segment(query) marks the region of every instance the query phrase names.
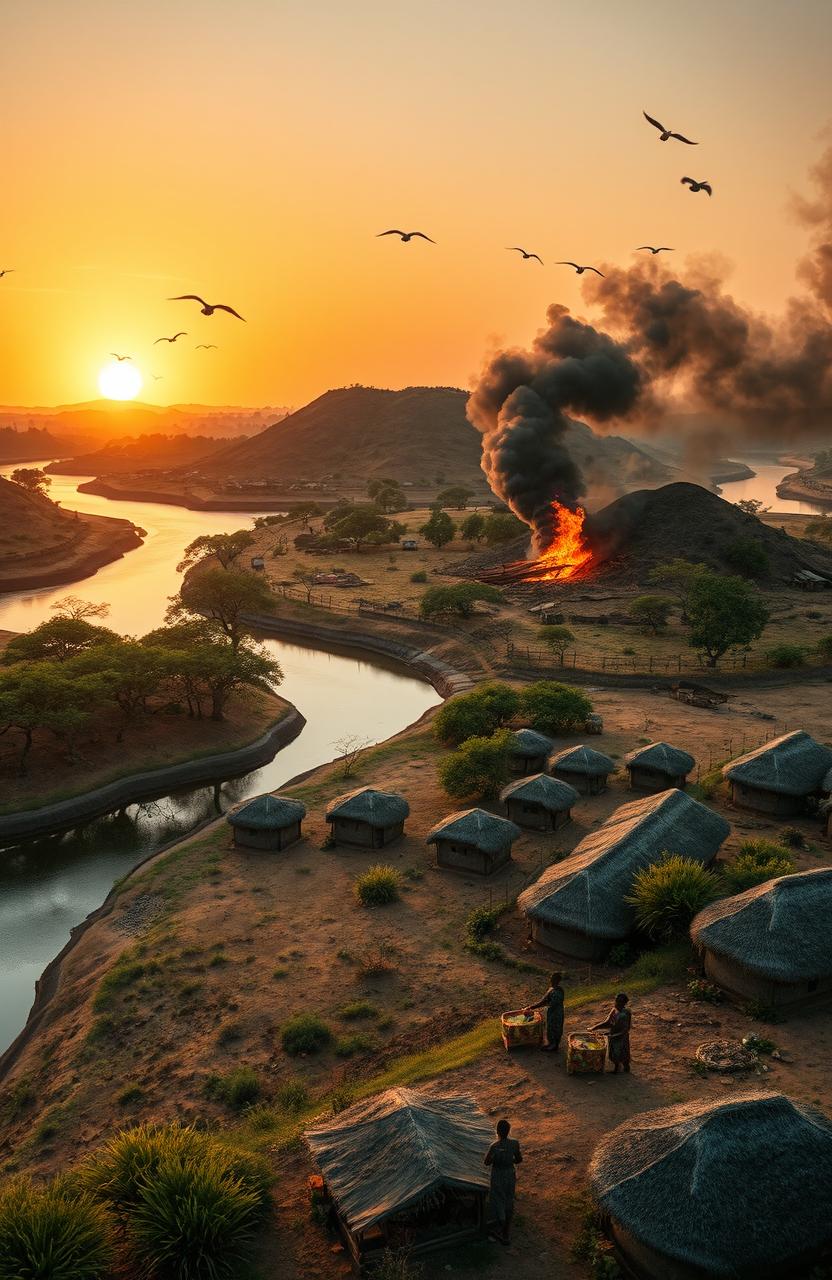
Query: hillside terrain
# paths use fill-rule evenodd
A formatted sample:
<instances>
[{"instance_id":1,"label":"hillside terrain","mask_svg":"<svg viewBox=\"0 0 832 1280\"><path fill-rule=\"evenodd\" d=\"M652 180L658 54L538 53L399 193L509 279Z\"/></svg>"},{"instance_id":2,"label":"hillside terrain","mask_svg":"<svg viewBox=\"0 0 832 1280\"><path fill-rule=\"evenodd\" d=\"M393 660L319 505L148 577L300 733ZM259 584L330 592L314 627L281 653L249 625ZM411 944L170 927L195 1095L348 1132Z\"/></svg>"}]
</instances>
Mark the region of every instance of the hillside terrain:
<instances>
[{"instance_id":1,"label":"hillside terrain","mask_svg":"<svg viewBox=\"0 0 832 1280\"><path fill-rule=\"evenodd\" d=\"M201 435L233 437L255 433L287 414L287 409L279 407L250 408L191 405L159 406L135 402L96 400L80 404L45 408L0 407L0 427L47 429L58 443L54 451L66 455L99 448L110 441L125 437L152 433Z\"/></svg>"},{"instance_id":2,"label":"hillside terrain","mask_svg":"<svg viewBox=\"0 0 832 1280\"><path fill-rule=\"evenodd\" d=\"M45 459L61 449L57 440L47 429L29 428L21 431L9 426L0 428L0 463Z\"/></svg>"},{"instance_id":3,"label":"hillside terrain","mask_svg":"<svg viewBox=\"0 0 832 1280\"><path fill-rule=\"evenodd\" d=\"M165 469L173 467L190 466L229 444L228 438L184 435L171 435L155 432L149 434L112 440L102 448L57 461L46 467L48 473L62 475L106 475Z\"/></svg>"}]
</instances>

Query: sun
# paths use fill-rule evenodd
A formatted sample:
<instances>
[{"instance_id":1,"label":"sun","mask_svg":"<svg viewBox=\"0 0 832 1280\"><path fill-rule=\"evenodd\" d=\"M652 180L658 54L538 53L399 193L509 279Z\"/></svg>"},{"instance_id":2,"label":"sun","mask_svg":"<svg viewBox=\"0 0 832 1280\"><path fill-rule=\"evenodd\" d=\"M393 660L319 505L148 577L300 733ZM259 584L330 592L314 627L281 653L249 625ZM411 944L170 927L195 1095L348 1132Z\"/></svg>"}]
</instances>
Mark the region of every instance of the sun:
<instances>
[{"instance_id":1,"label":"sun","mask_svg":"<svg viewBox=\"0 0 832 1280\"><path fill-rule=\"evenodd\" d=\"M109 399L122 401L134 399L141 389L143 384L142 376L139 370L128 360L117 361L113 360L101 369L98 376L98 385L101 395Z\"/></svg>"}]
</instances>

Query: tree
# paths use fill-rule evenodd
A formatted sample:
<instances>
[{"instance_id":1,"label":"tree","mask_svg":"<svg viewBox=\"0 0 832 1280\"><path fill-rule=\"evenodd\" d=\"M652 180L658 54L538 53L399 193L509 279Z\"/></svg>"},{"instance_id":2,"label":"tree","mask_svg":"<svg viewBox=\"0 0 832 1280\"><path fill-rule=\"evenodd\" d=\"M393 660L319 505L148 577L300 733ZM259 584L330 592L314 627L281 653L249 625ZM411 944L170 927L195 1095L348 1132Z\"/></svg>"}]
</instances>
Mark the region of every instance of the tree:
<instances>
[{"instance_id":1,"label":"tree","mask_svg":"<svg viewBox=\"0 0 832 1280\"><path fill-rule=\"evenodd\" d=\"M2 665L9 665L22 661L52 660L62 662L93 647L118 643L120 638L110 629L94 625L82 619L60 616L46 620L30 632L15 636L2 653Z\"/></svg>"},{"instance_id":2,"label":"tree","mask_svg":"<svg viewBox=\"0 0 832 1280\"><path fill-rule=\"evenodd\" d=\"M739 538L725 545L722 552L723 558L730 566L745 577L756 578L765 574L769 567L769 556L765 547L752 537Z\"/></svg>"},{"instance_id":3,"label":"tree","mask_svg":"<svg viewBox=\"0 0 832 1280\"><path fill-rule=\"evenodd\" d=\"M223 640L218 637L207 620L197 619L159 628L143 637L140 644L167 654L164 677L166 686L185 698L190 714L202 718L202 701L210 701L212 719L222 720L229 697L239 688L245 686L271 690L282 682L283 674L279 664L261 647L243 639L236 652Z\"/></svg>"},{"instance_id":4,"label":"tree","mask_svg":"<svg viewBox=\"0 0 832 1280\"><path fill-rule=\"evenodd\" d=\"M446 701L437 712L433 722L434 733L440 741L457 745L472 737L488 737L510 720L516 713L519 702L517 692L508 685L497 682L488 682L479 686L470 693L459 695Z\"/></svg>"},{"instance_id":5,"label":"tree","mask_svg":"<svg viewBox=\"0 0 832 1280\"><path fill-rule=\"evenodd\" d=\"M67 664L73 674L98 676L109 697L119 707L125 721L130 721L147 710L147 700L158 693L170 669L170 651L133 640L119 640L118 644L102 645L78 655ZM121 730L116 737L120 742L122 735Z\"/></svg>"},{"instance_id":6,"label":"tree","mask_svg":"<svg viewBox=\"0 0 832 1280\"><path fill-rule=\"evenodd\" d=\"M373 505L360 506L356 505L330 527L330 533L334 539L353 542L356 552L360 552L362 545L372 538L376 538L379 543L397 541L402 535L404 528L400 523L391 520Z\"/></svg>"},{"instance_id":7,"label":"tree","mask_svg":"<svg viewBox=\"0 0 832 1280\"><path fill-rule=\"evenodd\" d=\"M450 586L435 586L428 589L423 595L420 602L420 614L426 618L457 615L455 616L468 617L472 614L474 603L478 600L497 603L502 600L502 593L494 587L474 582L467 582Z\"/></svg>"},{"instance_id":8,"label":"tree","mask_svg":"<svg viewBox=\"0 0 832 1280\"><path fill-rule=\"evenodd\" d=\"M233 649L238 648L246 629L244 617L270 611L274 604L274 597L263 576L232 569L209 568L190 575L183 584L178 595L173 597L165 621L176 622L202 616L209 618L215 625L215 630L227 637Z\"/></svg>"},{"instance_id":9,"label":"tree","mask_svg":"<svg viewBox=\"0 0 832 1280\"><path fill-rule=\"evenodd\" d=\"M465 510L468 498L473 497L474 491L462 485L455 485L444 489L436 496L435 505L439 507L453 507L459 510Z\"/></svg>"},{"instance_id":10,"label":"tree","mask_svg":"<svg viewBox=\"0 0 832 1280\"><path fill-rule=\"evenodd\" d=\"M529 536L529 527L512 514L504 512L497 512L490 515L485 522L485 540L488 545L497 545L517 540L522 536Z\"/></svg>"},{"instance_id":11,"label":"tree","mask_svg":"<svg viewBox=\"0 0 832 1280\"><path fill-rule=\"evenodd\" d=\"M694 584L701 575L707 572L707 566L700 562L692 562L682 558L677 559L657 565L646 575L652 584L662 587L680 603L682 623L688 621L687 610L690 593Z\"/></svg>"},{"instance_id":12,"label":"tree","mask_svg":"<svg viewBox=\"0 0 832 1280\"><path fill-rule=\"evenodd\" d=\"M489 737L471 737L453 752L440 762L438 769L439 780L449 796L458 800L486 801L495 799L509 778L509 752L510 734L508 730L501 730Z\"/></svg>"},{"instance_id":13,"label":"tree","mask_svg":"<svg viewBox=\"0 0 832 1280\"><path fill-rule=\"evenodd\" d=\"M543 680L529 685L520 692L519 712L533 728L544 734L556 735L570 732L583 726L592 710L592 704L589 698L577 688L552 681Z\"/></svg>"},{"instance_id":14,"label":"tree","mask_svg":"<svg viewBox=\"0 0 832 1280\"><path fill-rule=\"evenodd\" d=\"M730 649L750 643L761 635L770 616L760 595L742 579L737 577L724 577L706 572L698 578L691 591L688 609L691 630L688 644L705 654L708 666L715 667L722 656Z\"/></svg>"},{"instance_id":15,"label":"tree","mask_svg":"<svg viewBox=\"0 0 832 1280\"><path fill-rule=\"evenodd\" d=\"M384 513L388 513L405 510L408 505L406 497L397 481L390 479L373 479L368 482L367 493L377 508Z\"/></svg>"},{"instance_id":16,"label":"tree","mask_svg":"<svg viewBox=\"0 0 832 1280\"><path fill-rule=\"evenodd\" d=\"M643 595L636 598L631 602L629 610L630 616L643 627L657 634L666 628L673 602L668 598L656 595Z\"/></svg>"},{"instance_id":17,"label":"tree","mask_svg":"<svg viewBox=\"0 0 832 1280\"><path fill-rule=\"evenodd\" d=\"M65 665L43 661L18 665L0 675L0 734L14 729L21 734L21 746L18 764L21 775L26 773L28 755L32 747L34 735L39 729L48 731L66 743L71 755L74 736L87 724L103 700L105 693L99 676L70 674Z\"/></svg>"},{"instance_id":18,"label":"tree","mask_svg":"<svg viewBox=\"0 0 832 1280\"><path fill-rule=\"evenodd\" d=\"M293 579L299 583L306 592L306 602L310 605L312 593L317 584L315 580L316 576L315 570L308 570L298 566L293 569L292 574Z\"/></svg>"},{"instance_id":19,"label":"tree","mask_svg":"<svg viewBox=\"0 0 832 1280\"><path fill-rule=\"evenodd\" d=\"M223 720L227 703L232 694L241 687L250 687L270 691L282 681L283 674L279 664L260 647L243 640L235 650L226 645L216 643L199 650L199 660L201 675L211 700L211 719L217 721Z\"/></svg>"},{"instance_id":20,"label":"tree","mask_svg":"<svg viewBox=\"0 0 832 1280\"><path fill-rule=\"evenodd\" d=\"M541 627L540 636L544 643L557 657L562 668L565 664L565 656L568 649L576 643L576 638L570 629L565 626L555 625L549 625Z\"/></svg>"},{"instance_id":21,"label":"tree","mask_svg":"<svg viewBox=\"0 0 832 1280\"><path fill-rule=\"evenodd\" d=\"M771 507L765 507L761 500L755 499L744 499L736 501L735 505L746 514L757 517L763 512L769 511Z\"/></svg>"},{"instance_id":22,"label":"tree","mask_svg":"<svg viewBox=\"0 0 832 1280\"><path fill-rule=\"evenodd\" d=\"M46 497L48 488L53 484L51 479L42 468L24 468L14 469L10 476L11 481L30 492Z\"/></svg>"},{"instance_id":23,"label":"tree","mask_svg":"<svg viewBox=\"0 0 832 1280\"><path fill-rule=\"evenodd\" d=\"M379 493L385 489L392 488L400 488L398 480L388 477L374 477L367 482L366 489L367 494L371 501L375 501Z\"/></svg>"},{"instance_id":24,"label":"tree","mask_svg":"<svg viewBox=\"0 0 832 1280\"><path fill-rule=\"evenodd\" d=\"M84 600L74 595L70 594L54 602L49 608L59 617L71 619L88 621L92 618L102 618L108 616L110 609L109 604L105 602L95 603Z\"/></svg>"},{"instance_id":25,"label":"tree","mask_svg":"<svg viewBox=\"0 0 832 1280\"><path fill-rule=\"evenodd\" d=\"M426 540L439 549L451 541L454 537L455 527L451 518L446 512L434 507L427 522L420 527L420 532Z\"/></svg>"},{"instance_id":26,"label":"tree","mask_svg":"<svg viewBox=\"0 0 832 1280\"><path fill-rule=\"evenodd\" d=\"M345 735L331 744L337 749L340 768L339 767L340 776L345 779L353 775L362 753L370 744L370 739L359 735Z\"/></svg>"},{"instance_id":27,"label":"tree","mask_svg":"<svg viewBox=\"0 0 832 1280\"><path fill-rule=\"evenodd\" d=\"M462 521L459 527L460 534L464 539L475 542L480 542L484 536L486 523L485 517L479 512L472 512Z\"/></svg>"},{"instance_id":28,"label":"tree","mask_svg":"<svg viewBox=\"0 0 832 1280\"><path fill-rule=\"evenodd\" d=\"M255 543L255 538L249 531L241 530L228 534L202 535L194 540L185 548L182 559L177 566L177 572L184 572L202 561L212 557L216 558L224 569L228 569L237 561L241 554Z\"/></svg>"}]
</instances>

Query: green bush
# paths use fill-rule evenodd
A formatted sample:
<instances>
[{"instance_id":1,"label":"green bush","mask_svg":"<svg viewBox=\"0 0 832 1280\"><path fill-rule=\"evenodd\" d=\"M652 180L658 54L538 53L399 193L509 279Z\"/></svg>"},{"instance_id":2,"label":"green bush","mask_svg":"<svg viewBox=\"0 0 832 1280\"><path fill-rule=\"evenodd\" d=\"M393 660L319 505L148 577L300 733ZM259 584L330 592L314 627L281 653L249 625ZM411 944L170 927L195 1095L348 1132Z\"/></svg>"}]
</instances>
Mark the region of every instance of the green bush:
<instances>
[{"instance_id":1,"label":"green bush","mask_svg":"<svg viewBox=\"0 0 832 1280\"><path fill-rule=\"evenodd\" d=\"M420 613L424 618L443 617L467 617L471 616L475 602L480 601L498 603L504 598L498 589L488 585L474 582L466 582L449 586L436 585L428 588L420 600Z\"/></svg>"},{"instance_id":2,"label":"green bush","mask_svg":"<svg viewBox=\"0 0 832 1280\"><path fill-rule=\"evenodd\" d=\"M589 698L577 688L552 681L543 680L529 685L520 692L519 706L520 714L529 721L531 727L542 733L554 735L567 733L583 726L592 710L592 704Z\"/></svg>"},{"instance_id":3,"label":"green bush","mask_svg":"<svg viewBox=\"0 0 832 1280\"><path fill-rule=\"evenodd\" d=\"M309 1100L308 1089L302 1080L295 1078L287 1081L279 1087L275 1095L276 1105L281 1109L288 1112L299 1112L306 1106Z\"/></svg>"},{"instance_id":4,"label":"green bush","mask_svg":"<svg viewBox=\"0 0 832 1280\"><path fill-rule=\"evenodd\" d=\"M0 1280L101 1280L110 1275L113 1256L109 1218L104 1208L85 1192L72 1192L64 1179L36 1187L27 1178L15 1178L0 1189Z\"/></svg>"},{"instance_id":5,"label":"green bush","mask_svg":"<svg viewBox=\"0 0 832 1280\"><path fill-rule=\"evenodd\" d=\"M779 843L786 846L791 849L802 849L806 847L806 840L803 833L797 828L792 826L786 826L780 831Z\"/></svg>"},{"instance_id":6,"label":"green bush","mask_svg":"<svg viewBox=\"0 0 832 1280\"><path fill-rule=\"evenodd\" d=\"M289 1019L282 1028L281 1039L284 1050L292 1056L318 1052L327 1047L332 1042L332 1032L325 1022L312 1013L300 1013Z\"/></svg>"},{"instance_id":7,"label":"green bush","mask_svg":"<svg viewBox=\"0 0 832 1280\"><path fill-rule=\"evenodd\" d=\"M359 1054L369 1052L375 1045L373 1038L362 1033L354 1033L348 1036L341 1037L335 1042L334 1051L338 1057L349 1058Z\"/></svg>"},{"instance_id":8,"label":"green bush","mask_svg":"<svg viewBox=\"0 0 832 1280\"><path fill-rule=\"evenodd\" d=\"M495 799L509 778L509 753L510 735L507 730L501 730L488 737L475 736L468 739L456 750L439 762L438 775L441 784L449 796L455 799L480 801Z\"/></svg>"},{"instance_id":9,"label":"green bush","mask_svg":"<svg viewBox=\"0 0 832 1280\"><path fill-rule=\"evenodd\" d=\"M719 896L720 882L717 875L703 866L700 862L666 852L660 861L640 870L635 877L631 892L625 900L634 907L637 924L640 930L655 940L668 941L684 935L695 915L710 902Z\"/></svg>"},{"instance_id":10,"label":"green bush","mask_svg":"<svg viewBox=\"0 0 832 1280\"><path fill-rule=\"evenodd\" d=\"M374 1019L378 1017L379 1013L378 1007L372 1003L366 1000L356 1000L346 1004L339 1009L340 1016L346 1020L369 1019Z\"/></svg>"},{"instance_id":11,"label":"green bush","mask_svg":"<svg viewBox=\"0 0 832 1280\"><path fill-rule=\"evenodd\" d=\"M766 654L769 663L772 667L783 669L796 668L805 665L805 651L801 646L794 644L782 643L767 649Z\"/></svg>"},{"instance_id":12,"label":"green bush","mask_svg":"<svg viewBox=\"0 0 832 1280\"><path fill-rule=\"evenodd\" d=\"M518 693L509 685L494 681L484 683L470 693L459 695L447 701L436 713L433 723L434 733L440 741L457 745L474 736L487 737L510 720L517 712L519 701Z\"/></svg>"},{"instance_id":13,"label":"green bush","mask_svg":"<svg viewBox=\"0 0 832 1280\"><path fill-rule=\"evenodd\" d=\"M729 567L746 577L756 578L765 574L769 567L769 556L764 547L755 538L739 538L725 545L722 550L722 557Z\"/></svg>"},{"instance_id":14,"label":"green bush","mask_svg":"<svg viewBox=\"0 0 832 1280\"><path fill-rule=\"evenodd\" d=\"M224 1074L214 1073L209 1075L205 1083L206 1096L225 1104L235 1110L240 1110L255 1103L260 1097L262 1092L260 1077L254 1069L248 1066L239 1066Z\"/></svg>"},{"instance_id":15,"label":"green bush","mask_svg":"<svg viewBox=\"0 0 832 1280\"><path fill-rule=\"evenodd\" d=\"M762 839L746 840L740 845L735 858L723 868L723 877L731 893L738 893L776 877L792 874L795 870L795 860L791 851L786 845Z\"/></svg>"},{"instance_id":16,"label":"green bush","mask_svg":"<svg viewBox=\"0 0 832 1280\"><path fill-rule=\"evenodd\" d=\"M653 633L657 634L666 628L673 603L671 599L657 595L642 595L633 600L629 609L630 616L644 629Z\"/></svg>"},{"instance_id":17,"label":"green bush","mask_svg":"<svg viewBox=\"0 0 832 1280\"><path fill-rule=\"evenodd\" d=\"M418 570L411 574L410 579L411 583L426 583L428 580L428 575L426 570Z\"/></svg>"},{"instance_id":18,"label":"green bush","mask_svg":"<svg viewBox=\"0 0 832 1280\"><path fill-rule=\"evenodd\" d=\"M363 906L376 906L385 905L398 901L401 895L400 891L401 879L398 871L392 866L385 864L375 864L369 868L354 881L354 894Z\"/></svg>"},{"instance_id":19,"label":"green bush","mask_svg":"<svg viewBox=\"0 0 832 1280\"><path fill-rule=\"evenodd\" d=\"M816 647L819 653L825 658L832 659L832 635L827 635L818 640Z\"/></svg>"}]
</instances>

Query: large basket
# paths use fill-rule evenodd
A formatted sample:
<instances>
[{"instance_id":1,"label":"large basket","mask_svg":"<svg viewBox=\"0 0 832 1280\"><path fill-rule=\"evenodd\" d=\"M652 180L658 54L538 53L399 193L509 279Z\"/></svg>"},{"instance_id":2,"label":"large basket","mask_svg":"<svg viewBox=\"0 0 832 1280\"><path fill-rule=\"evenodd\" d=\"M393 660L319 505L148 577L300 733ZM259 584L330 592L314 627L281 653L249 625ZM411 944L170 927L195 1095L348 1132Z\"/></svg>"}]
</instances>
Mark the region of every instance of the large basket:
<instances>
[{"instance_id":1,"label":"large basket","mask_svg":"<svg viewBox=\"0 0 832 1280\"><path fill-rule=\"evenodd\" d=\"M606 1036L596 1032L569 1033L567 1040L567 1051L566 1062L567 1074L587 1074L600 1073L604 1071L607 1049Z\"/></svg>"},{"instance_id":2,"label":"large basket","mask_svg":"<svg viewBox=\"0 0 832 1280\"><path fill-rule=\"evenodd\" d=\"M504 1012L501 1016L502 1039L506 1050L518 1047L538 1047L542 1044L544 1031L544 1022L541 1011L534 1009L528 1015L524 1015L522 1010Z\"/></svg>"}]
</instances>

